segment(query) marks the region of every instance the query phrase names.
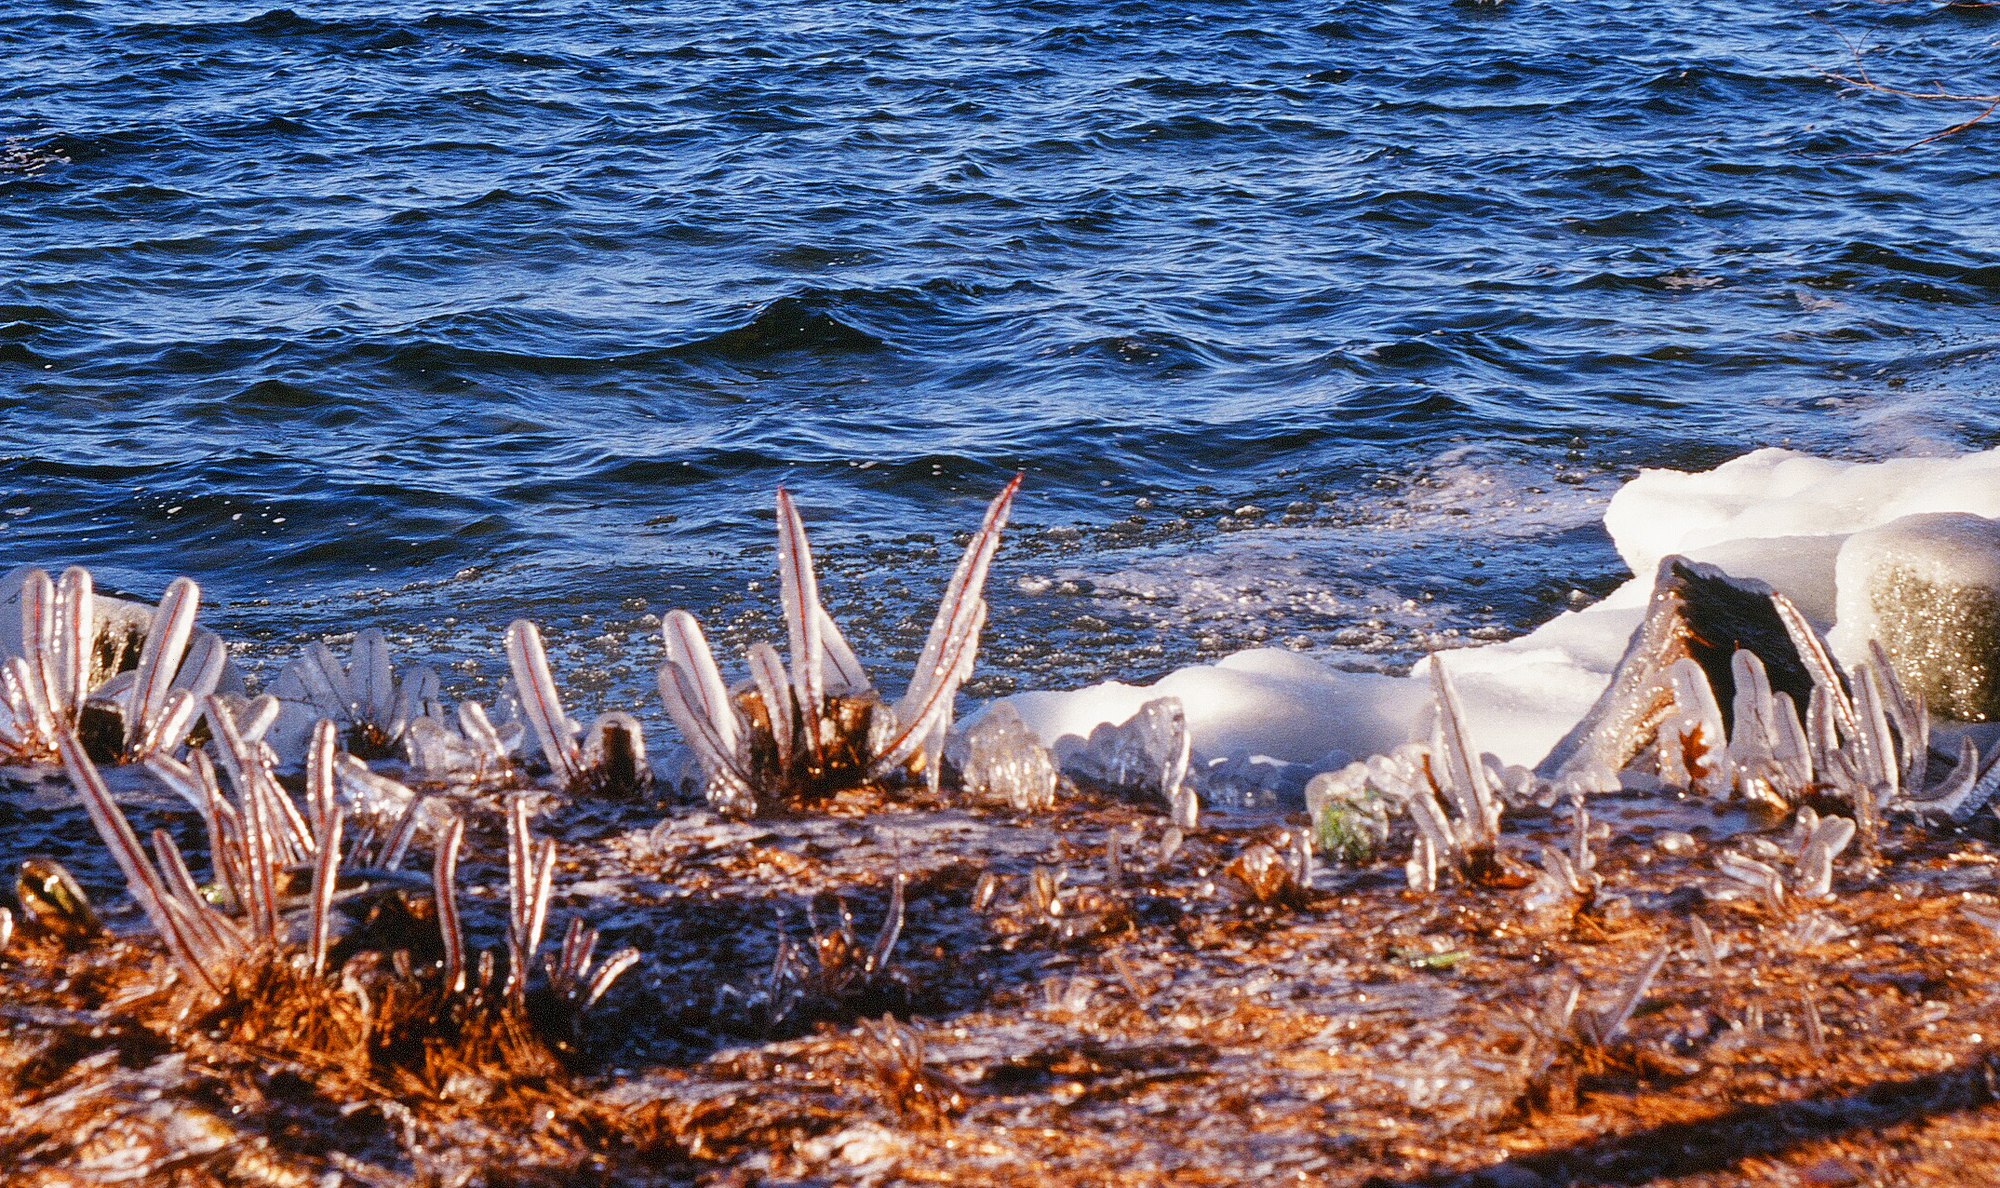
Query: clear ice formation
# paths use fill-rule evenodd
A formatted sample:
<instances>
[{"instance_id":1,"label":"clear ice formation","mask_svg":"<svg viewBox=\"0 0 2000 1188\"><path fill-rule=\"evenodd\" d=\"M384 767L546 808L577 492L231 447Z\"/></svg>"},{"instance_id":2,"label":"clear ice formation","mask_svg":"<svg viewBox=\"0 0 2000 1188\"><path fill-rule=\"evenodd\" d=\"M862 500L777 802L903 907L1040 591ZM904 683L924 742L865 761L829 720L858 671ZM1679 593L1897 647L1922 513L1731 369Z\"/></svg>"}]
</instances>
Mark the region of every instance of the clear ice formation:
<instances>
[{"instance_id":1,"label":"clear ice formation","mask_svg":"<svg viewBox=\"0 0 2000 1188\"><path fill-rule=\"evenodd\" d=\"M330 719L341 732L343 748L358 757L378 759L402 756L410 726L419 719L443 720L437 671L423 664L406 669L398 680L385 636L378 628L367 628L355 633L348 662L344 667L322 641L310 643L304 655L285 665L271 689L281 708L267 738L284 761L300 761L316 722Z\"/></svg>"},{"instance_id":2,"label":"clear ice formation","mask_svg":"<svg viewBox=\"0 0 2000 1188\"><path fill-rule=\"evenodd\" d=\"M1427 892L1438 888L1442 871L1452 871L1467 879L1477 878L1491 866L1498 843L1505 775L1473 748L1461 700L1440 656L1432 655L1430 671L1434 698L1429 743L1413 743L1315 778L1306 788L1307 803L1321 813L1343 806L1366 806L1378 794L1409 815L1418 828L1405 870L1412 889Z\"/></svg>"},{"instance_id":3,"label":"clear ice formation","mask_svg":"<svg viewBox=\"0 0 2000 1188\"><path fill-rule=\"evenodd\" d=\"M1388 794L1371 785L1369 764L1358 762L1334 772L1322 772L1310 778L1304 790L1307 816L1312 824L1314 843L1320 850L1346 860L1363 862L1390 839L1389 811L1391 804Z\"/></svg>"},{"instance_id":4,"label":"clear ice formation","mask_svg":"<svg viewBox=\"0 0 2000 1188\"><path fill-rule=\"evenodd\" d=\"M411 777L420 781L471 786L506 785L519 779L513 760L525 741L526 727L516 718L494 723L480 702L469 700L458 703L454 724L441 717L420 716L411 720L404 735Z\"/></svg>"},{"instance_id":5,"label":"clear ice formation","mask_svg":"<svg viewBox=\"0 0 2000 1188\"><path fill-rule=\"evenodd\" d=\"M1167 807L1176 827L1194 829L1199 819L1199 792L1189 778L1190 742L1185 716L1179 700L1169 697L1148 702L1130 720L1119 724L1101 724L1084 740L1065 738L1054 751L1064 774L1076 781L1118 791L1131 792L1157 799Z\"/></svg>"},{"instance_id":6,"label":"clear ice formation","mask_svg":"<svg viewBox=\"0 0 2000 1188\"><path fill-rule=\"evenodd\" d=\"M1934 714L1964 722L2000 720L2000 521L1963 513L1913 515L1851 536L1841 548L1836 565L1838 620L1831 642L1843 655L1858 652L1870 639L1879 641L1903 683L1923 694Z\"/></svg>"},{"instance_id":7,"label":"clear ice formation","mask_svg":"<svg viewBox=\"0 0 2000 1188\"><path fill-rule=\"evenodd\" d=\"M1059 777L1053 759L1029 731L1011 706L1001 705L983 716L965 732L962 777L966 789L973 794L1005 801L1018 811L1045 811L1055 806Z\"/></svg>"},{"instance_id":8,"label":"clear ice formation","mask_svg":"<svg viewBox=\"0 0 2000 1188\"><path fill-rule=\"evenodd\" d=\"M1314 765L1287 762L1263 755L1225 757L1191 765L1189 778L1197 787L1203 804L1211 809L1271 814L1299 811L1305 804L1304 789L1316 773Z\"/></svg>"},{"instance_id":9,"label":"clear ice formation","mask_svg":"<svg viewBox=\"0 0 2000 1188\"><path fill-rule=\"evenodd\" d=\"M1857 835L1856 821L1843 817L1820 818L1810 806L1799 807L1788 847L1780 847L1752 838L1750 844L1762 843L1766 848L1764 858L1728 850L1717 852L1715 863L1725 877L1760 900L1772 913L1784 912L1788 898L1825 899L1831 895L1833 862ZM1775 862L1788 860L1783 868Z\"/></svg>"}]
</instances>

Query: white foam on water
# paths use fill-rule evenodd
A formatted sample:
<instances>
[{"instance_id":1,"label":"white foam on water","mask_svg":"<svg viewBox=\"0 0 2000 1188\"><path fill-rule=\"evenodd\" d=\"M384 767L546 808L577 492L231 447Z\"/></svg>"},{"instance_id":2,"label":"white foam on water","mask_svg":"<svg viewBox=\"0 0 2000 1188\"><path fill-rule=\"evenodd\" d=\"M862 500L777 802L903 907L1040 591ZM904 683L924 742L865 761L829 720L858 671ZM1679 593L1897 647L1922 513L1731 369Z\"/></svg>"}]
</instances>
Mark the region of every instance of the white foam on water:
<instances>
[{"instance_id":1,"label":"white foam on water","mask_svg":"<svg viewBox=\"0 0 2000 1188\"><path fill-rule=\"evenodd\" d=\"M1177 539L1135 549L1115 548L1018 581L1029 595L1066 587L1087 591L1130 620L1193 637L1211 655L1223 647L1269 642L1353 660L1399 652L1406 663L1414 641L1443 643L1467 633L1489 638L1476 619L1494 610L1466 578L1468 558L1487 560L1597 521L1612 485L1604 473L1551 469L1546 459L1520 460L1491 445L1447 449L1392 483L1358 485L1320 503L1228 509L1194 549Z\"/></svg>"}]
</instances>

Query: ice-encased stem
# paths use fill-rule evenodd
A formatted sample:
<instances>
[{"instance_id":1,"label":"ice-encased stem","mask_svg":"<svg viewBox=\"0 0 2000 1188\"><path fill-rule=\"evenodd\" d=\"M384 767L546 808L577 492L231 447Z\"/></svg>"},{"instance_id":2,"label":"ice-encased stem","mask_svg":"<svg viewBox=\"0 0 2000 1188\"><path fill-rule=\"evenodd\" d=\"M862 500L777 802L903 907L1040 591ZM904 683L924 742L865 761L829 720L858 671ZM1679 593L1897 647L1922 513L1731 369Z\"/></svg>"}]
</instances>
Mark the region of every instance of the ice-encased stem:
<instances>
[{"instance_id":1,"label":"ice-encased stem","mask_svg":"<svg viewBox=\"0 0 2000 1188\"><path fill-rule=\"evenodd\" d=\"M59 673L56 656L58 631L57 624L60 615L55 588L45 571L37 569L26 575L21 596L22 620L21 648L27 667L29 688L38 692L41 709L49 718L52 730L56 722L74 722L66 711L62 699L68 683Z\"/></svg>"},{"instance_id":2,"label":"ice-encased stem","mask_svg":"<svg viewBox=\"0 0 2000 1188\"><path fill-rule=\"evenodd\" d=\"M686 610L671 611L661 627L668 657L658 670L658 686L667 712L698 760L708 781L711 802L728 812L741 813L753 812L758 798L742 759L744 727L729 696L699 623ZM780 701L790 702L789 692Z\"/></svg>"},{"instance_id":3,"label":"ice-encased stem","mask_svg":"<svg viewBox=\"0 0 2000 1188\"><path fill-rule=\"evenodd\" d=\"M190 579L180 576L170 583L153 618L136 670L125 728L125 745L128 752L136 750L147 728L159 715L187 648L199 602L199 587Z\"/></svg>"},{"instance_id":4,"label":"ice-encased stem","mask_svg":"<svg viewBox=\"0 0 2000 1188\"><path fill-rule=\"evenodd\" d=\"M777 492L778 548L781 604L788 628L793 683L807 736L807 750L817 759L825 746L820 729L825 703L824 678L825 648L821 622L826 617L819 601L817 584L804 525L789 495L781 486Z\"/></svg>"},{"instance_id":5,"label":"ice-encased stem","mask_svg":"<svg viewBox=\"0 0 2000 1188\"><path fill-rule=\"evenodd\" d=\"M332 901L336 885L345 814L336 805L315 837L319 848L314 867L308 957L310 967L315 977L323 972L327 955Z\"/></svg>"},{"instance_id":6,"label":"ice-encased stem","mask_svg":"<svg viewBox=\"0 0 2000 1188\"><path fill-rule=\"evenodd\" d=\"M505 989L518 1005L525 997L527 979L540 944L548 910L556 852L554 839L545 839L537 848L529 831L527 805L524 797L516 796L509 800L508 817L510 918L509 927L510 971Z\"/></svg>"},{"instance_id":7,"label":"ice-encased stem","mask_svg":"<svg viewBox=\"0 0 2000 1188\"><path fill-rule=\"evenodd\" d=\"M1686 778L1684 786L1702 793L1726 792L1735 781L1720 709L1704 670L1693 659L1683 658L1670 665L1666 673L1675 709L1669 722L1685 733L1672 738L1664 738L1657 744L1663 755L1670 756L1672 766ZM1687 744L1690 735L1700 750L1696 765L1706 761L1707 766L1698 770L1688 765ZM1668 763L1662 762L1662 776L1669 776Z\"/></svg>"},{"instance_id":8,"label":"ice-encased stem","mask_svg":"<svg viewBox=\"0 0 2000 1188\"><path fill-rule=\"evenodd\" d=\"M206 944L183 929L181 916L167 906L174 897L141 847L140 842L74 734L65 730L55 739L59 755L70 780L84 802L90 817L126 878L129 889L145 911L181 970L213 994L221 993L203 962L211 955Z\"/></svg>"},{"instance_id":9,"label":"ice-encased stem","mask_svg":"<svg viewBox=\"0 0 2000 1188\"><path fill-rule=\"evenodd\" d=\"M1438 732L1443 745L1446 783L1462 819L1471 828L1478 842L1489 845L1497 841L1501 807L1489 784L1483 764L1479 762L1465 725L1463 705L1439 655L1431 655L1431 678L1436 703Z\"/></svg>"},{"instance_id":10,"label":"ice-encased stem","mask_svg":"<svg viewBox=\"0 0 2000 1188\"><path fill-rule=\"evenodd\" d=\"M389 648L381 629L370 627L357 632L350 650L349 677L359 718L385 726L395 712L395 692Z\"/></svg>"},{"instance_id":11,"label":"ice-encased stem","mask_svg":"<svg viewBox=\"0 0 2000 1188\"><path fill-rule=\"evenodd\" d=\"M449 822L435 852L433 866L433 885L439 928L445 956L445 981L448 992L457 993L465 987L464 941L456 901L455 879L458 857L464 834L463 818L453 815Z\"/></svg>"},{"instance_id":12,"label":"ice-encased stem","mask_svg":"<svg viewBox=\"0 0 2000 1188\"><path fill-rule=\"evenodd\" d=\"M764 706L780 763L790 763L794 746L794 724L800 717L790 685L787 681L782 659L769 643L759 641L749 649L749 660L752 677Z\"/></svg>"},{"instance_id":13,"label":"ice-encased stem","mask_svg":"<svg viewBox=\"0 0 2000 1188\"><path fill-rule=\"evenodd\" d=\"M311 824L316 834L323 830L335 807L335 757L337 728L331 720L322 718L314 726L308 750L306 767L308 808L311 814Z\"/></svg>"},{"instance_id":14,"label":"ice-encased stem","mask_svg":"<svg viewBox=\"0 0 2000 1188\"><path fill-rule=\"evenodd\" d=\"M683 735L712 774L720 768L740 773L737 760L743 728L707 641L696 619L683 609L670 612L661 626L668 659L659 672L659 683L666 706Z\"/></svg>"},{"instance_id":15,"label":"ice-encased stem","mask_svg":"<svg viewBox=\"0 0 2000 1188\"><path fill-rule=\"evenodd\" d=\"M81 710L88 694L95 625L94 590L91 575L82 567L70 567L64 571L57 586L57 628L54 641L53 668L62 683L58 709L72 721Z\"/></svg>"},{"instance_id":16,"label":"ice-encased stem","mask_svg":"<svg viewBox=\"0 0 2000 1188\"><path fill-rule=\"evenodd\" d=\"M953 637L976 636L985 613L981 593L1013 500L1024 477L1018 472L990 505L949 583L917 663L908 692L896 707L898 721L909 725L920 716L911 707L934 701L934 689L957 670L961 647L952 644Z\"/></svg>"},{"instance_id":17,"label":"ice-encased stem","mask_svg":"<svg viewBox=\"0 0 2000 1188\"><path fill-rule=\"evenodd\" d=\"M909 694L894 707L898 728L875 758L871 773L881 777L905 764L921 748L931 743L948 723L957 687L971 674L977 650L979 633L985 620L986 608L984 601L975 597L970 615L946 640L939 663L949 666L937 671L920 669L920 679L928 674L932 679L912 686ZM937 770L933 761L928 770Z\"/></svg>"},{"instance_id":18,"label":"ice-encased stem","mask_svg":"<svg viewBox=\"0 0 2000 1188\"><path fill-rule=\"evenodd\" d=\"M1870 658L1882 682L1885 706L1890 715L1903 748L1900 775L1901 786L1912 796L1921 795L1927 774L1929 750L1929 717L1924 696L1920 690L1913 693L1903 686L1888 655L1879 640L1871 638L1869 642Z\"/></svg>"},{"instance_id":19,"label":"ice-encased stem","mask_svg":"<svg viewBox=\"0 0 2000 1188\"><path fill-rule=\"evenodd\" d=\"M531 621L520 619L511 623L506 632L506 651L523 708L559 784L567 787L577 774L577 747L552 676L538 629Z\"/></svg>"},{"instance_id":20,"label":"ice-encased stem","mask_svg":"<svg viewBox=\"0 0 2000 1188\"><path fill-rule=\"evenodd\" d=\"M1816 689L1821 691L1842 735L1852 738L1859 733L1859 725L1853 705L1841 680L1839 668L1832 658L1817 631L1786 595L1774 592L1770 597L1771 603L1814 683Z\"/></svg>"},{"instance_id":21,"label":"ice-encased stem","mask_svg":"<svg viewBox=\"0 0 2000 1188\"><path fill-rule=\"evenodd\" d=\"M1880 804L1887 804L1899 789L1901 767L1897 759L1881 682L1873 665L1865 662L1854 673L1856 720L1859 728L1855 739L1861 775Z\"/></svg>"}]
</instances>

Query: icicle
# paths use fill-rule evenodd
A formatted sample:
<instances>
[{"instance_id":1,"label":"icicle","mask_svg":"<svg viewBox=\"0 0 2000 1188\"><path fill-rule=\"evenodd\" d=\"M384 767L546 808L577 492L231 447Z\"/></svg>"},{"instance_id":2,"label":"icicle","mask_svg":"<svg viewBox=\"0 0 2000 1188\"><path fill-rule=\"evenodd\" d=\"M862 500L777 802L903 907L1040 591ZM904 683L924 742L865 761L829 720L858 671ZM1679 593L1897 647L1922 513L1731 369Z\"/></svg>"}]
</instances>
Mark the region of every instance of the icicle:
<instances>
[{"instance_id":1,"label":"icicle","mask_svg":"<svg viewBox=\"0 0 2000 1188\"><path fill-rule=\"evenodd\" d=\"M1472 840L1479 844L1490 845L1497 841L1501 807L1488 782L1484 768L1475 758L1478 753L1469 738L1462 704L1439 655L1432 653L1430 672L1437 714L1435 731L1442 744L1433 750L1444 762L1446 790L1454 797L1461 819L1473 832Z\"/></svg>"}]
</instances>

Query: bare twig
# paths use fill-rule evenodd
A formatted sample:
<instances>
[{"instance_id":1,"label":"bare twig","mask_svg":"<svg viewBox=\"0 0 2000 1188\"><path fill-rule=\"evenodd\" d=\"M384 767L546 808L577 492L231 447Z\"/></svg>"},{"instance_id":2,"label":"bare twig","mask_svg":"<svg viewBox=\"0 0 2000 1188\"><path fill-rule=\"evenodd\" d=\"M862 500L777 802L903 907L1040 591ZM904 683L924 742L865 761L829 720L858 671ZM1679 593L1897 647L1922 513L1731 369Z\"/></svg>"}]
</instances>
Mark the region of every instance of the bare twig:
<instances>
[{"instance_id":1,"label":"bare twig","mask_svg":"<svg viewBox=\"0 0 2000 1188\"><path fill-rule=\"evenodd\" d=\"M1822 17L1814 17L1840 38L1853 62L1852 73L1825 69L1822 74L1831 81L1853 88L1916 101L1982 104L1978 113L1942 130L1892 149L1842 154L1815 159L1827 161L1855 160L1895 155L1954 136L1983 121L2000 109L2000 92L1984 93L1951 90L1939 84L1926 89L1903 87L1877 81L1869 75L1863 60L1867 47L1857 43ZM1960 0L1944 7L1987 8L1994 5L1978 0ZM1902 0L1879 0L1886 4L1902 3Z\"/></svg>"}]
</instances>

